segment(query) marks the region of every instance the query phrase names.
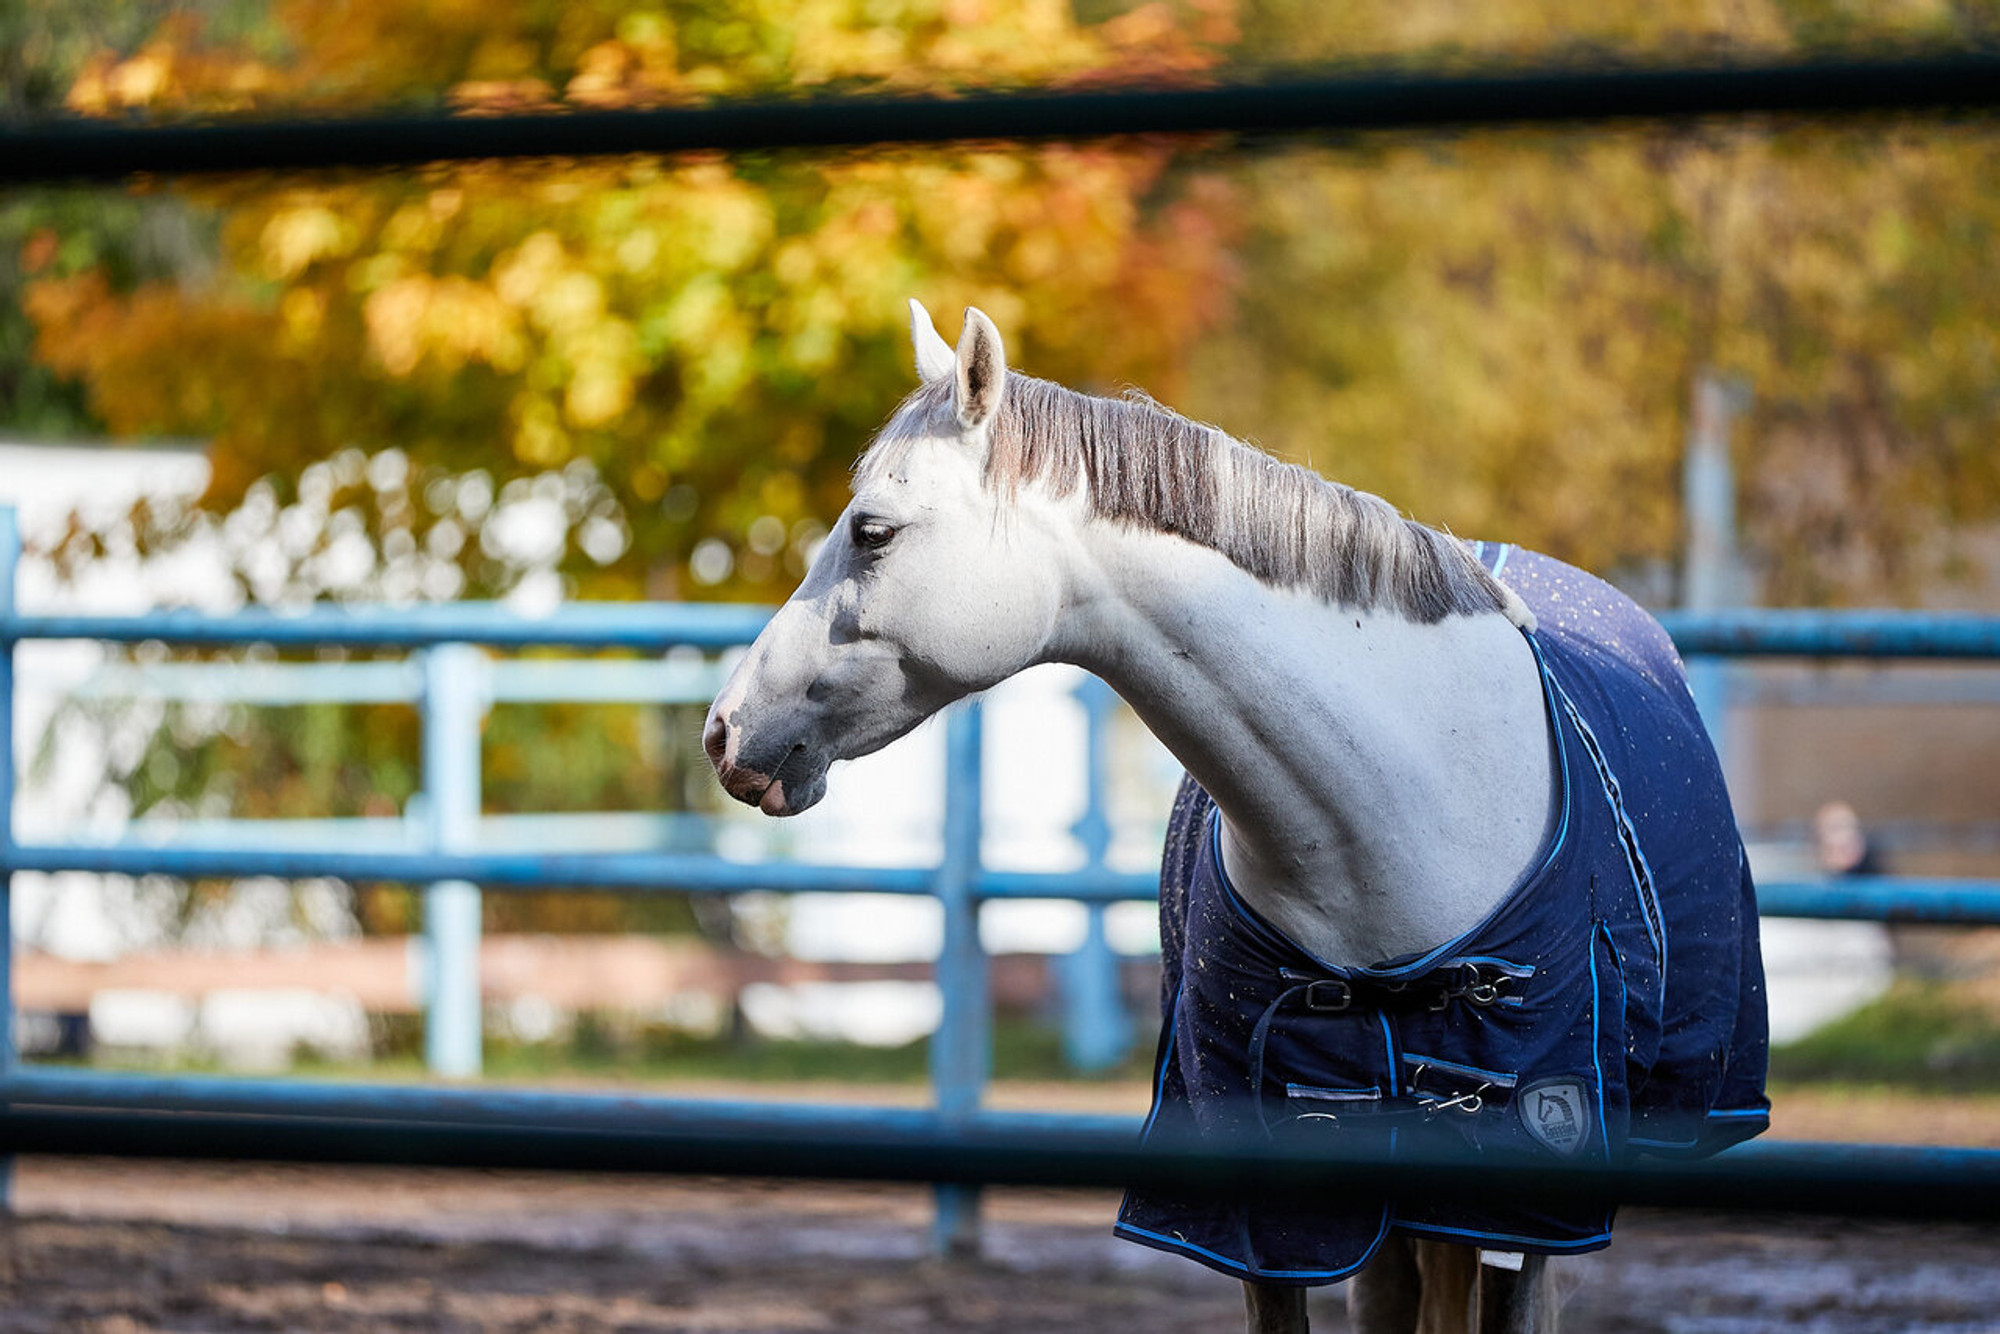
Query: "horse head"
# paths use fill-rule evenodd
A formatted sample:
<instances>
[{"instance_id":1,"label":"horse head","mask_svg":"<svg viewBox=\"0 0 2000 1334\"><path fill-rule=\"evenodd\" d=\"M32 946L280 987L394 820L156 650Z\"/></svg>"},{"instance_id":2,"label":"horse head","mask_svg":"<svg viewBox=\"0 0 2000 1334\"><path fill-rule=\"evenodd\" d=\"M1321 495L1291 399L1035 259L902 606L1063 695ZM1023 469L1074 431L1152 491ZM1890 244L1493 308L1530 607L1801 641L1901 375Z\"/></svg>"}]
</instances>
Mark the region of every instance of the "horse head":
<instances>
[{"instance_id":1,"label":"horse head","mask_svg":"<svg viewBox=\"0 0 2000 1334\"><path fill-rule=\"evenodd\" d=\"M1059 562L1045 558L1064 527L1053 518L1054 497L1030 506L988 484L986 466L993 423L1008 385L1000 333L984 313L969 308L956 350L941 339L921 304L910 302L920 386L887 422L857 470L854 494L798 588L752 645L713 704L704 731L704 749L729 795L773 815L796 815L823 797L830 763L877 751L958 698L995 684L1046 657L1064 601Z\"/></svg>"}]
</instances>

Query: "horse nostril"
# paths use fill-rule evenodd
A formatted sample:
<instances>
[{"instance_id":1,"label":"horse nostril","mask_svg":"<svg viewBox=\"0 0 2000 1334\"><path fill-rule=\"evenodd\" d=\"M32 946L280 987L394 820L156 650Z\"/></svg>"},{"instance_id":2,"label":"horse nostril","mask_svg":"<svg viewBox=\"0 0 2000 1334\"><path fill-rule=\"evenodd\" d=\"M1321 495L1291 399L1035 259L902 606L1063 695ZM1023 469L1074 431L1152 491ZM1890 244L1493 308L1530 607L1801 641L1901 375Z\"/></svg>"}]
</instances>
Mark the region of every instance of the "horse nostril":
<instances>
[{"instance_id":1,"label":"horse nostril","mask_svg":"<svg viewBox=\"0 0 2000 1334\"><path fill-rule=\"evenodd\" d=\"M711 716L704 733L703 742L705 751L712 764L719 766L723 761L727 746L727 725L720 716Z\"/></svg>"}]
</instances>

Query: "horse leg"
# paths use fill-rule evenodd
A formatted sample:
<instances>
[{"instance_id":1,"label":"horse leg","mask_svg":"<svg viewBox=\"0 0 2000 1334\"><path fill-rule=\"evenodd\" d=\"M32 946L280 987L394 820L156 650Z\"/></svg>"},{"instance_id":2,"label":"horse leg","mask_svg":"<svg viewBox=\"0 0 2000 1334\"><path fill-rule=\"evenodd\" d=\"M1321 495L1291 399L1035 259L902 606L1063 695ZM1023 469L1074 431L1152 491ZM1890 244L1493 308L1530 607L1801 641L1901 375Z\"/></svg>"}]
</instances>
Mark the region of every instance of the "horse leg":
<instances>
[{"instance_id":1,"label":"horse leg","mask_svg":"<svg viewBox=\"0 0 2000 1334\"><path fill-rule=\"evenodd\" d=\"M1393 1252L1387 1244L1349 1290L1349 1311L1357 1334L1556 1334L1558 1307L1553 1272L1542 1254L1524 1255L1520 1271L1480 1264L1478 1248L1457 1244L1420 1241L1402 1243L1403 1251ZM1386 1258L1388 1266L1378 1277L1375 1272ZM1373 1276L1375 1282L1365 1285L1360 1280Z\"/></svg>"},{"instance_id":2,"label":"horse leg","mask_svg":"<svg viewBox=\"0 0 2000 1334\"><path fill-rule=\"evenodd\" d=\"M1523 1256L1520 1271L1482 1265L1478 1287L1478 1334L1555 1334L1557 1306L1546 1255L1530 1254Z\"/></svg>"},{"instance_id":3,"label":"horse leg","mask_svg":"<svg viewBox=\"0 0 2000 1334\"><path fill-rule=\"evenodd\" d=\"M1417 1240L1394 1234L1385 1240L1367 1266L1348 1283L1348 1313L1356 1334L1475 1334L1473 1321L1480 1274L1477 1249L1468 1245Z\"/></svg>"},{"instance_id":4,"label":"horse leg","mask_svg":"<svg viewBox=\"0 0 2000 1334\"><path fill-rule=\"evenodd\" d=\"M1245 1280L1243 1284L1247 1313L1249 1334L1308 1334L1306 1291L1303 1287L1266 1284Z\"/></svg>"},{"instance_id":5,"label":"horse leg","mask_svg":"<svg viewBox=\"0 0 2000 1334\"><path fill-rule=\"evenodd\" d=\"M1402 1235L1387 1236L1365 1267L1347 1282L1347 1311L1355 1334L1416 1334L1422 1282L1411 1241Z\"/></svg>"},{"instance_id":6,"label":"horse leg","mask_svg":"<svg viewBox=\"0 0 2000 1334\"><path fill-rule=\"evenodd\" d=\"M1480 1268L1477 1247L1463 1244L1418 1240L1411 1244L1421 1283L1416 1334L1474 1334L1474 1311Z\"/></svg>"}]
</instances>

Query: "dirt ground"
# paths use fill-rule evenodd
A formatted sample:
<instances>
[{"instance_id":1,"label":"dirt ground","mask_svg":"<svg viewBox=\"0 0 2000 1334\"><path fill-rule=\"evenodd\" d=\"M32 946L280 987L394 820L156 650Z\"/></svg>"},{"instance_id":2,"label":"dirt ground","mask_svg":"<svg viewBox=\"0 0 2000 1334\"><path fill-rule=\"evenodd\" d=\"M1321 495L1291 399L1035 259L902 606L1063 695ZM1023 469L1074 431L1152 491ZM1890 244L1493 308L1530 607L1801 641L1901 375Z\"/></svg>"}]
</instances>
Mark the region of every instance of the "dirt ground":
<instances>
[{"instance_id":1,"label":"dirt ground","mask_svg":"<svg viewBox=\"0 0 2000 1334\"><path fill-rule=\"evenodd\" d=\"M15 1171L16 1216L0 1223L0 1331L100 1334L213 1331L714 1331L944 1331L1076 1334L1112 1329L1201 1334L1242 1329L1238 1286L1192 1264L1116 1241L1107 1233L1116 1198L1100 1193L1005 1191L988 1195L985 1257L951 1265L928 1258L929 1193L920 1189L792 1183L23 1159ZM1865 1224L1819 1219L1734 1219L1629 1211L1609 1252L1567 1263L1566 1332L1718 1334L1784 1329L1840 1334L2000 1331L2000 1233L1986 1228ZM1870 1138L1989 1144L2000 1138L2000 1105L1841 1099L1826 1107L1795 1098L1778 1131L1789 1138ZM1314 1329L1345 1330L1337 1287L1314 1294Z\"/></svg>"}]
</instances>

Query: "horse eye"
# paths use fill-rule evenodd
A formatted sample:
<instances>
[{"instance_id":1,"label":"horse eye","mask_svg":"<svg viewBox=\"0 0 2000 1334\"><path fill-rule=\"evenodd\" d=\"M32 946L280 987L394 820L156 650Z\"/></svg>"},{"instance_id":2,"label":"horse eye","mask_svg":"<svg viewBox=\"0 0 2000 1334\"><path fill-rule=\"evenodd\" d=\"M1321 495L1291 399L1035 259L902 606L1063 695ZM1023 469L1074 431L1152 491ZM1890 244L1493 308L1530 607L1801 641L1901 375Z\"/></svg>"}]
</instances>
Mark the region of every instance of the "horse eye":
<instances>
[{"instance_id":1,"label":"horse eye","mask_svg":"<svg viewBox=\"0 0 2000 1334\"><path fill-rule=\"evenodd\" d=\"M857 546L871 551L883 549L897 532L895 527L880 520L864 518L857 516L851 524L852 538Z\"/></svg>"}]
</instances>

